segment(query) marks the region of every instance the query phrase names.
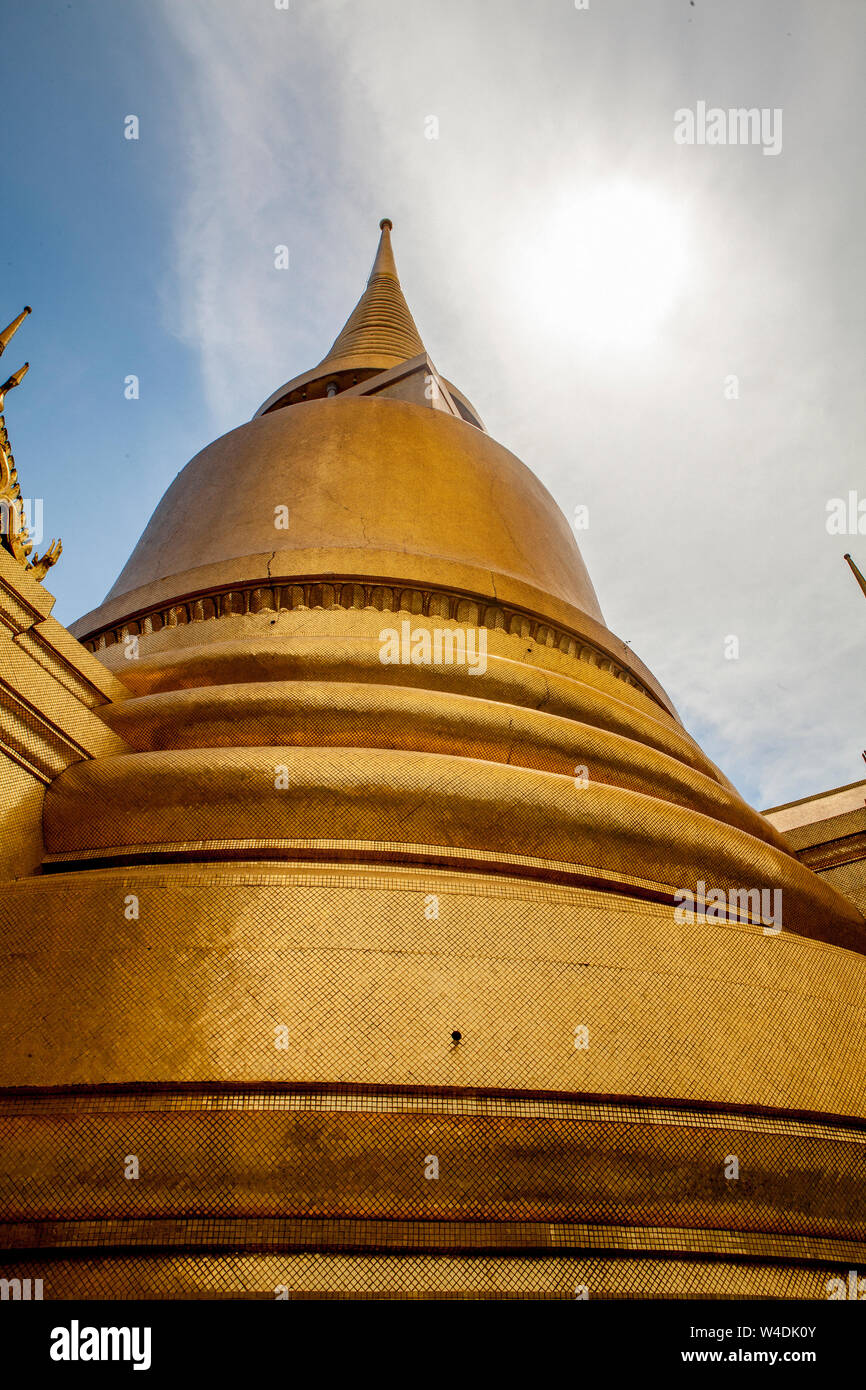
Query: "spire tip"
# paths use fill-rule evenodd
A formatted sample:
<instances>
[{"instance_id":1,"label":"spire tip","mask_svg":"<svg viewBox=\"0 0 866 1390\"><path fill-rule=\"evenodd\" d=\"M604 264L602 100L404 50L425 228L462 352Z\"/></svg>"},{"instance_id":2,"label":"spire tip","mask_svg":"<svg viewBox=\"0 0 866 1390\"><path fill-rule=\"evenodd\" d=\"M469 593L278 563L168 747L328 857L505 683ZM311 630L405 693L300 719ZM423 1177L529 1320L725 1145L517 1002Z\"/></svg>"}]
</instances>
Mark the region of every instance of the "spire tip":
<instances>
[{"instance_id":1,"label":"spire tip","mask_svg":"<svg viewBox=\"0 0 866 1390\"><path fill-rule=\"evenodd\" d=\"M379 224L380 230L389 230L389 231L393 229L393 224L390 218L385 217L381 220Z\"/></svg>"}]
</instances>

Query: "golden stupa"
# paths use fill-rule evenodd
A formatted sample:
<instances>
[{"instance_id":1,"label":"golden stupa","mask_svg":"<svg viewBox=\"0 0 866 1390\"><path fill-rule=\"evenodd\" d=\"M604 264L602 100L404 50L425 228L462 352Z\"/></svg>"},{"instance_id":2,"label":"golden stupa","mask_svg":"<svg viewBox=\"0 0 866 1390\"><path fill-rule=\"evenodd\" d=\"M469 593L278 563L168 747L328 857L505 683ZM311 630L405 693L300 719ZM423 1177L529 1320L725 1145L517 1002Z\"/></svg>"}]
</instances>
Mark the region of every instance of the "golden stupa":
<instances>
[{"instance_id":1,"label":"golden stupa","mask_svg":"<svg viewBox=\"0 0 866 1390\"><path fill-rule=\"evenodd\" d=\"M855 905L803 865L687 735L667 695L627 645L608 631L570 526L536 476L487 434L473 405L431 363L400 289L386 219L368 288L322 363L278 389L251 420L201 451L171 485L105 602L67 631L50 616L52 597L9 547L0 548L0 812L2 1277L42 1282L45 1299L230 1297L820 1298L866 1260L863 1020L866 923Z\"/></svg>"}]
</instances>

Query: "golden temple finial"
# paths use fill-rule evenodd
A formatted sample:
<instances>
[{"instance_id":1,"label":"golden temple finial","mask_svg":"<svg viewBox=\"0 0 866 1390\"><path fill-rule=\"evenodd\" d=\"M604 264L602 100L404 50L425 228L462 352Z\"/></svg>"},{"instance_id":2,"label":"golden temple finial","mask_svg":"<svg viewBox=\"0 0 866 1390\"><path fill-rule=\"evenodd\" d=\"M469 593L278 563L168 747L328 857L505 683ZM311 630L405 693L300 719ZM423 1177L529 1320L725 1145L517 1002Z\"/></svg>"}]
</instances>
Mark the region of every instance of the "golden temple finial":
<instances>
[{"instance_id":1,"label":"golden temple finial","mask_svg":"<svg viewBox=\"0 0 866 1390\"><path fill-rule=\"evenodd\" d=\"M6 381L0 387L0 413L4 409L5 397L8 391L20 384L29 369L29 362L25 362L24 364L8 377Z\"/></svg>"},{"instance_id":2,"label":"golden temple finial","mask_svg":"<svg viewBox=\"0 0 866 1390\"><path fill-rule=\"evenodd\" d=\"M390 233L393 228L393 224L390 218L382 218L379 224L381 234L377 252L368 282L368 286L379 276L386 275L391 277L399 283L393 251L390 239ZM402 290L400 294L402 299Z\"/></svg>"},{"instance_id":3,"label":"golden temple finial","mask_svg":"<svg viewBox=\"0 0 866 1390\"><path fill-rule=\"evenodd\" d=\"M32 312L30 306L25 306L21 312L0 334L0 356L2 354L9 342L23 322L26 317Z\"/></svg>"},{"instance_id":4,"label":"golden temple finial","mask_svg":"<svg viewBox=\"0 0 866 1390\"><path fill-rule=\"evenodd\" d=\"M390 236L393 224L390 218L385 217L379 222L380 238L372 269L364 293L320 366L337 371L349 367L374 365L380 368L397 365L424 352L424 346L402 292L397 272Z\"/></svg>"},{"instance_id":5,"label":"golden temple finial","mask_svg":"<svg viewBox=\"0 0 866 1390\"><path fill-rule=\"evenodd\" d=\"M853 560L850 554L846 553L844 557L852 571L862 591L866 596L866 580Z\"/></svg>"},{"instance_id":6,"label":"golden temple finial","mask_svg":"<svg viewBox=\"0 0 866 1390\"><path fill-rule=\"evenodd\" d=\"M6 394L21 382L29 369L29 363L25 362L0 385L0 545L18 561L34 579L41 580L62 553L62 542L54 539L41 557L33 553L33 548L25 518L25 509L3 413ZM0 335L0 355L4 350L31 309L27 306Z\"/></svg>"}]
</instances>

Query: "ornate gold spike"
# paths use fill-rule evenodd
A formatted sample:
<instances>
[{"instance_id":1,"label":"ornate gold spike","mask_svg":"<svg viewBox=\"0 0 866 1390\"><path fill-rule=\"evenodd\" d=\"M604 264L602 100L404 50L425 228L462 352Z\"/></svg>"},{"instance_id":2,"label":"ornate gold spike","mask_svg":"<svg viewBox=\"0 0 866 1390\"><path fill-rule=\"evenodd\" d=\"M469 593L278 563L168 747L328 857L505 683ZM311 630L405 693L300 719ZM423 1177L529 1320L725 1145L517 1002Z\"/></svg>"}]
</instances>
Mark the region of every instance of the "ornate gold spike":
<instances>
[{"instance_id":1,"label":"ornate gold spike","mask_svg":"<svg viewBox=\"0 0 866 1390\"><path fill-rule=\"evenodd\" d=\"M852 571L863 593L866 594L866 579L861 572L853 560L851 555L846 553L844 557Z\"/></svg>"},{"instance_id":2,"label":"ornate gold spike","mask_svg":"<svg viewBox=\"0 0 866 1390\"><path fill-rule=\"evenodd\" d=\"M401 289L390 239L391 219L383 218L380 223L380 240L367 286L358 303L321 364L321 369L376 363L380 366L395 365L412 358L424 351L424 346Z\"/></svg>"},{"instance_id":3,"label":"ornate gold spike","mask_svg":"<svg viewBox=\"0 0 866 1390\"><path fill-rule=\"evenodd\" d=\"M30 306L26 306L19 315L0 334L0 356L2 354L9 342L23 322L26 317L32 312Z\"/></svg>"},{"instance_id":4,"label":"ornate gold spike","mask_svg":"<svg viewBox=\"0 0 866 1390\"><path fill-rule=\"evenodd\" d=\"M36 580L42 580L50 567L56 563L62 551L62 542L52 539L50 546L41 557L32 554L33 548L25 518L24 505L3 412L6 394L21 382L29 369L29 362L25 364L10 375L0 388L0 543ZM31 311L28 305L0 335L0 354L4 349L24 319Z\"/></svg>"},{"instance_id":5,"label":"ornate gold spike","mask_svg":"<svg viewBox=\"0 0 866 1390\"><path fill-rule=\"evenodd\" d=\"M24 519L24 512L19 483L4 418L0 412L0 543L26 568L32 547L29 543L29 536Z\"/></svg>"},{"instance_id":6,"label":"ornate gold spike","mask_svg":"<svg viewBox=\"0 0 866 1390\"><path fill-rule=\"evenodd\" d=\"M9 376L5 382L0 387L0 413L4 409L5 397L7 393L19 384L29 369L29 362L25 362L22 366Z\"/></svg>"}]
</instances>

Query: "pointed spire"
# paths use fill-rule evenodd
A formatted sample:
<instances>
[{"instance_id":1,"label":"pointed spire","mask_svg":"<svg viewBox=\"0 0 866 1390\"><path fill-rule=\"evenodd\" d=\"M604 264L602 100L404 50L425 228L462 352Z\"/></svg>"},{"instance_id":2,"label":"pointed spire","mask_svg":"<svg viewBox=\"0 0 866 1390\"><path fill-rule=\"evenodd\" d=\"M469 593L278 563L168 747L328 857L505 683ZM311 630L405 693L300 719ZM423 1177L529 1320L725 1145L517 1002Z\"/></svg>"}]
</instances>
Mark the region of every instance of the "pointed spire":
<instances>
[{"instance_id":1,"label":"pointed spire","mask_svg":"<svg viewBox=\"0 0 866 1390\"><path fill-rule=\"evenodd\" d=\"M852 571L865 596L866 594L866 580L853 560L850 554L846 553L844 557Z\"/></svg>"},{"instance_id":2,"label":"pointed spire","mask_svg":"<svg viewBox=\"0 0 866 1390\"><path fill-rule=\"evenodd\" d=\"M424 351L424 346L401 289L390 239L392 221L384 217L380 223L381 234L373 267L364 293L320 366L335 371L352 367L374 367L385 369L417 356Z\"/></svg>"},{"instance_id":3,"label":"pointed spire","mask_svg":"<svg viewBox=\"0 0 866 1390\"><path fill-rule=\"evenodd\" d=\"M0 333L0 356L2 354L9 342L25 319L31 312L30 306L25 306L21 313Z\"/></svg>"}]
</instances>

